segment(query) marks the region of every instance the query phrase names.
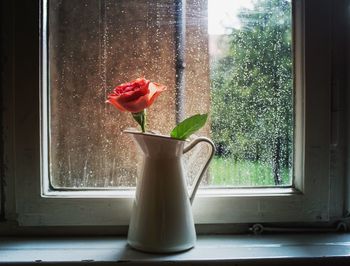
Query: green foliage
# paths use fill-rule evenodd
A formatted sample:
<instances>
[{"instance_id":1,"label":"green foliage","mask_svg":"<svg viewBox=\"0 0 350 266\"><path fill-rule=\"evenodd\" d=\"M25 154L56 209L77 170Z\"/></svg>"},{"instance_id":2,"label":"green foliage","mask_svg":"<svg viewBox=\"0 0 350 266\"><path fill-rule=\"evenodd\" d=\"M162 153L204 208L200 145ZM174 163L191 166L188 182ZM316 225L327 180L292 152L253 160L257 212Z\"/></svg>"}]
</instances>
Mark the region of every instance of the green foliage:
<instances>
[{"instance_id":1,"label":"green foliage","mask_svg":"<svg viewBox=\"0 0 350 266\"><path fill-rule=\"evenodd\" d=\"M238 15L242 26L238 29L232 29L232 33L228 37L229 48L227 54L215 62L211 71L212 89L212 132L214 141L218 144L218 156L229 156L237 160L246 160L270 163L274 169L273 176L275 184L281 184L281 169L291 167L293 130L293 94L291 24L291 2L286 0L256 0L253 9L242 9Z\"/></svg>"},{"instance_id":2,"label":"green foliage","mask_svg":"<svg viewBox=\"0 0 350 266\"><path fill-rule=\"evenodd\" d=\"M215 156L210 165L210 170L212 179L210 183L213 186L228 186L228 184L231 186L238 186L242 187L247 186L275 186L274 181L271 177L273 174L273 168L270 164L262 162L256 161L243 160L237 161L231 158L224 158ZM281 173L281 177L282 181L279 185L285 186L289 186L291 183L291 169L282 166Z\"/></svg>"},{"instance_id":3,"label":"green foliage","mask_svg":"<svg viewBox=\"0 0 350 266\"><path fill-rule=\"evenodd\" d=\"M186 119L177 125L172 131L170 135L173 138L181 140L184 140L204 126L207 120L208 115L206 114L197 114L195 115L190 117Z\"/></svg>"}]
</instances>

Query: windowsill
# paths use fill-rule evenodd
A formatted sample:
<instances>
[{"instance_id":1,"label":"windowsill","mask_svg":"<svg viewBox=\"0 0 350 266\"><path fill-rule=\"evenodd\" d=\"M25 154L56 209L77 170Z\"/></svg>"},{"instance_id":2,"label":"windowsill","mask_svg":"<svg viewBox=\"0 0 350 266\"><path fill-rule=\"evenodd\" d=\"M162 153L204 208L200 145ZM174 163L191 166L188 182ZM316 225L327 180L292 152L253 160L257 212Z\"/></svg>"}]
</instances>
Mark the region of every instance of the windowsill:
<instances>
[{"instance_id":1,"label":"windowsill","mask_svg":"<svg viewBox=\"0 0 350 266\"><path fill-rule=\"evenodd\" d=\"M27 264L34 263L65 264L86 263L93 264L106 263L110 265L123 262L132 265L143 263L173 263L184 265L189 262L210 265L226 264L243 265L265 265L266 262L270 265L287 265L299 265L305 263L313 265L332 262L332 265L350 265L350 234L280 234L276 235L263 235L259 236L249 235L199 235L196 247L186 252L174 254L150 254L138 252L128 247L124 237L84 237L64 238L60 237L40 238L26 238L12 237L0 238L0 264L5 263L13 264L20 263Z\"/></svg>"}]
</instances>

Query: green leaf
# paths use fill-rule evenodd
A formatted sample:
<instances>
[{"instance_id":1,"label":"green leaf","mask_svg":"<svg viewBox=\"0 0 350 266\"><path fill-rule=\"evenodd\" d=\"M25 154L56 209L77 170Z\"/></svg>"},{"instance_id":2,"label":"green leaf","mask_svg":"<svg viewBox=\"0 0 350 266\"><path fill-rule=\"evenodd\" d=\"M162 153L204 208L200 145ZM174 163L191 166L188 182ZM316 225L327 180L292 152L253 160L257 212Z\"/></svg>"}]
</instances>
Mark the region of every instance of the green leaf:
<instances>
[{"instance_id":1,"label":"green leaf","mask_svg":"<svg viewBox=\"0 0 350 266\"><path fill-rule=\"evenodd\" d=\"M172 138L178 139L180 140L184 140L204 126L206 122L208 115L209 114L197 114L195 115L190 117L186 119L180 123L174 128L170 134Z\"/></svg>"}]
</instances>

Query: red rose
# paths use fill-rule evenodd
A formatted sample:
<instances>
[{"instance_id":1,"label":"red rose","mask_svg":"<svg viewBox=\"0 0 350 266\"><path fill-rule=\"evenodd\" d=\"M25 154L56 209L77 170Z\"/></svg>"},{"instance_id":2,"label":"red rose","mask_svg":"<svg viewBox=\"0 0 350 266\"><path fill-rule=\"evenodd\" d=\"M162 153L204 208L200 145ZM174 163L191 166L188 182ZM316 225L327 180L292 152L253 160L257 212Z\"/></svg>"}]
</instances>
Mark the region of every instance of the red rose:
<instances>
[{"instance_id":1,"label":"red rose","mask_svg":"<svg viewBox=\"0 0 350 266\"><path fill-rule=\"evenodd\" d=\"M120 85L115 88L113 92L108 95L107 102L111 104L121 111L128 111L134 113L138 113L142 111L151 105L161 92L165 90L166 87L163 85L149 81L144 78L139 78L135 80L127 83L125 83Z\"/></svg>"}]
</instances>

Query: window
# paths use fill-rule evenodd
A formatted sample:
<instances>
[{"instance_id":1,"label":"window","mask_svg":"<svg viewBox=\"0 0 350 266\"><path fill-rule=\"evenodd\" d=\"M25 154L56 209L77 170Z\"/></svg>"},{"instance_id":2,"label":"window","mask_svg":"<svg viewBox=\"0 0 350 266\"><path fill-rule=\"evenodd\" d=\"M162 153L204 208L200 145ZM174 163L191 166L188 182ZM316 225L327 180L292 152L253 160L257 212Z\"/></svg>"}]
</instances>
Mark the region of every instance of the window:
<instances>
[{"instance_id":1,"label":"window","mask_svg":"<svg viewBox=\"0 0 350 266\"><path fill-rule=\"evenodd\" d=\"M130 1L64 1L42 1L42 28L41 95L36 95L40 82L31 78L23 63L16 66L16 74L27 73L24 80L16 79L16 95L13 140L15 144L14 156L18 221L20 225L128 225L133 193L130 189L114 189L114 185L124 187L134 184L125 177L136 174L134 167L121 167L114 163L127 143L127 138L121 143L113 139L128 125L117 125L116 120L132 121L103 104L107 89L130 78L130 76L144 74L171 87L175 87L175 58L168 55L174 53L174 31L167 30L168 20L175 22L175 14L164 16L164 12L172 12L173 2L143 1L142 5L151 10L135 20L127 16L128 12L134 12ZM287 176L292 176L285 186L274 187L269 184L262 187L245 188L229 185L224 188L216 186L201 189L193 205L196 224L218 224L264 222L305 222L326 221L342 215L343 207L334 194L340 195L342 180L340 175L330 180L330 123L331 45L330 32L330 3L326 1L294 1L285 3L293 6L293 49L294 71L285 82L294 85L294 116L288 116L295 126L287 130L294 141L294 149L289 146L286 158ZM196 39L192 36L205 36L208 32L202 21L207 19L207 9L209 1L187 1L187 13L191 14L188 26L194 31L188 36L186 49L195 49L187 52L188 58L186 88L197 87L208 91L205 99L198 97L199 91L191 91L189 98L185 98L184 113L204 112L208 109L210 100L209 65L215 67L205 50L208 37ZM174 115L176 92L170 88L168 97L160 98L151 111L151 125L166 132L176 120ZM39 64L35 53L30 54L21 49L25 39L18 35L15 58L29 58L33 68ZM28 32L37 32L35 25L18 24L25 30L28 40L38 41ZM119 38L115 34L130 35L137 43L140 50L130 49L137 44L128 42L128 38ZM164 106L170 106L171 111L159 121L157 116ZM151 31L142 31L131 24L144 25L146 20ZM244 158L248 160L250 154L256 155L260 145L253 145L253 152L247 151ZM98 132L104 127L101 138L91 137L89 131ZM142 39L151 40L154 51L149 51ZM70 5L82 2L82 11ZM78 158L75 151L86 154L84 159ZM136 64L118 59L125 57ZM26 86L29 90L22 93L21 88ZM291 175L291 163L293 158L293 175ZM206 128L203 133L210 133L210 128ZM117 12L112 17L107 12ZM136 156L130 152L128 159ZM93 169L101 169L98 175ZM90 92L87 87L97 89ZM319 8L313 9L315 2ZM41 135L39 127L32 125L41 125ZM208 79L201 79L204 74ZM79 121L82 116L85 122ZM94 138L93 142L85 141Z\"/></svg>"},{"instance_id":2,"label":"window","mask_svg":"<svg viewBox=\"0 0 350 266\"><path fill-rule=\"evenodd\" d=\"M48 94L46 111L48 124L48 150L49 178L52 189L126 188L135 186L137 171L135 164L137 153L128 135L118 133L134 124L127 113L120 113L104 104L107 94L116 85L143 74L150 78L168 86L166 93L160 97L150 111L150 127L167 134L175 124L177 109L183 109L181 117L201 112L211 112L211 121L203 133L214 139L219 149L206 180L207 186L245 186L292 185L293 119L292 39L291 2L287 0L278 2L270 1L251 2L246 0L241 2L217 1L188 2L182 24L178 23L181 13L177 11L175 2L164 2L146 1L139 3L116 1L89 1L83 2L49 1L47 7L47 30L44 34L50 33L47 40ZM227 15L236 24L224 26L217 13ZM176 68L181 59L187 66L183 69ZM181 85L175 77L181 75L185 78ZM177 47L179 40L181 36L182 47Z\"/></svg>"}]
</instances>

